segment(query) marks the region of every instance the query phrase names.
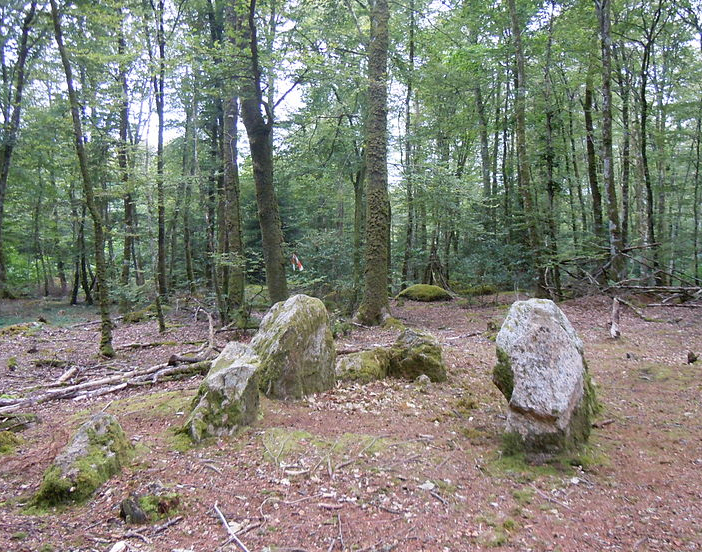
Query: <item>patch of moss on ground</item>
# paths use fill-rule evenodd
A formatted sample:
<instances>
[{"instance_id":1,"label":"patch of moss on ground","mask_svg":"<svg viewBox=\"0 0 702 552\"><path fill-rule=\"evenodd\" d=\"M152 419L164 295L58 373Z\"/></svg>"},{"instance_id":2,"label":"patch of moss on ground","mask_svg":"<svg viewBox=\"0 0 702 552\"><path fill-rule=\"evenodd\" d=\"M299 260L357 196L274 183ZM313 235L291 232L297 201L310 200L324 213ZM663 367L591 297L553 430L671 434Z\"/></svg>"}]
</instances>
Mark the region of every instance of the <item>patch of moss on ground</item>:
<instances>
[{"instance_id":1,"label":"patch of moss on ground","mask_svg":"<svg viewBox=\"0 0 702 552\"><path fill-rule=\"evenodd\" d=\"M14 433L10 431L0 431L0 455L3 455L13 453L18 446L22 443L22 439Z\"/></svg>"},{"instance_id":2,"label":"patch of moss on ground","mask_svg":"<svg viewBox=\"0 0 702 552\"><path fill-rule=\"evenodd\" d=\"M447 301L453 299L450 293L441 287L427 284L415 284L400 292L396 297L417 301L427 302L442 301Z\"/></svg>"},{"instance_id":3,"label":"patch of moss on ground","mask_svg":"<svg viewBox=\"0 0 702 552\"><path fill-rule=\"evenodd\" d=\"M128 415L148 411L149 414L160 417L169 417L178 412L184 412L187 408L188 404L192 401L194 394L193 390L180 390L176 391L171 391L155 392L113 401L108 411Z\"/></svg>"},{"instance_id":4,"label":"patch of moss on ground","mask_svg":"<svg viewBox=\"0 0 702 552\"><path fill-rule=\"evenodd\" d=\"M327 458L335 465L346 460L355 458L362 453L366 455L375 455L381 453L389 447L391 443L386 439L364 434L346 433L335 439L323 438L305 431L282 428L271 428L264 433L262 440L264 447L264 460L275 463L279 463L288 458L303 454L318 457Z\"/></svg>"}]
</instances>

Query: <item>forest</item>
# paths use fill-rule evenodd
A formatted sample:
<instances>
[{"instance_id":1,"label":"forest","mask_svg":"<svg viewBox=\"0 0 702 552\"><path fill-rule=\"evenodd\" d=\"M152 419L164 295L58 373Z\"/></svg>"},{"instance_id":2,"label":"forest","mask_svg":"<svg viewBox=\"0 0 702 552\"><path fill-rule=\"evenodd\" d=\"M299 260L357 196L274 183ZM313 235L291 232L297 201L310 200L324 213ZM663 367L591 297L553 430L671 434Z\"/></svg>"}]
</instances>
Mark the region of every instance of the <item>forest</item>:
<instances>
[{"instance_id":1,"label":"forest","mask_svg":"<svg viewBox=\"0 0 702 552\"><path fill-rule=\"evenodd\" d=\"M64 295L71 301L99 304L106 318L111 304L123 310L148 300L166 303L177 293L203 293L226 325L245 312L244 284L265 284L272 303L294 290L328 298L343 313L366 312L358 306L379 301L411 284L424 281L459 293L484 284L502 290L527 289L549 298L578 296L595 286L692 288L700 285L700 141L702 133L702 7L688 0L626 1L382 2L168 0L41 3L11 0L0 8L2 68L0 186L0 290L5 297Z\"/></svg>"},{"instance_id":2,"label":"forest","mask_svg":"<svg viewBox=\"0 0 702 552\"><path fill-rule=\"evenodd\" d=\"M682 552L702 549L701 316L702 2L686 0L0 0L0 528L0 549L20 552L367 551Z\"/></svg>"}]
</instances>

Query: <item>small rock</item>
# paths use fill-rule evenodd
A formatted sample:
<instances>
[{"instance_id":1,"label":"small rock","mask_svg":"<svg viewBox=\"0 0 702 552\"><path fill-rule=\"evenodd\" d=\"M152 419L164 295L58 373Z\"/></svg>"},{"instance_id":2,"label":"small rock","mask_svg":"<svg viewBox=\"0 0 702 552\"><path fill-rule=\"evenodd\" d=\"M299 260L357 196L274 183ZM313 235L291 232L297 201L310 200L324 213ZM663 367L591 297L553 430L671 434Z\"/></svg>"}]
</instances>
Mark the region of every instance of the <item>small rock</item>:
<instances>
[{"instance_id":1,"label":"small rock","mask_svg":"<svg viewBox=\"0 0 702 552\"><path fill-rule=\"evenodd\" d=\"M418 488L427 491L431 491L435 489L436 485L432 482L428 480L426 482L418 486Z\"/></svg>"},{"instance_id":2,"label":"small rock","mask_svg":"<svg viewBox=\"0 0 702 552\"><path fill-rule=\"evenodd\" d=\"M120 541L116 543L110 548L109 552L125 552L128 550L128 546L126 542L124 541Z\"/></svg>"},{"instance_id":3,"label":"small rock","mask_svg":"<svg viewBox=\"0 0 702 552\"><path fill-rule=\"evenodd\" d=\"M415 383L422 385L427 385L431 383L431 379L425 374L421 374L420 376L416 378Z\"/></svg>"},{"instance_id":4,"label":"small rock","mask_svg":"<svg viewBox=\"0 0 702 552\"><path fill-rule=\"evenodd\" d=\"M142 524L147 522L148 518L146 514L139 504L137 497L131 494L129 497L123 500L120 504L120 518L128 524Z\"/></svg>"}]
</instances>

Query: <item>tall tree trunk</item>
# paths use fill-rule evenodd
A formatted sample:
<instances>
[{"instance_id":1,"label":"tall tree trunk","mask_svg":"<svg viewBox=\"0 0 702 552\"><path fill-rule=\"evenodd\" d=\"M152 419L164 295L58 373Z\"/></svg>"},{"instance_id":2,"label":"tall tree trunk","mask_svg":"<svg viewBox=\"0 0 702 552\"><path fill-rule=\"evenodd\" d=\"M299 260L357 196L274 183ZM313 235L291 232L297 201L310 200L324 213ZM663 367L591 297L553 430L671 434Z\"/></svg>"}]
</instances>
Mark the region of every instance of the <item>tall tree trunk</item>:
<instances>
[{"instance_id":1,"label":"tall tree trunk","mask_svg":"<svg viewBox=\"0 0 702 552\"><path fill-rule=\"evenodd\" d=\"M478 83L475 88L476 105L479 125L480 145L481 176L483 191L484 211L484 232L491 232L491 218L490 214L491 186L489 145L488 136L488 128L486 112L486 108L480 83Z\"/></svg>"},{"instance_id":2,"label":"tall tree trunk","mask_svg":"<svg viewBox=\"0 0 702 552\"><path fill-rule=\"evenodd\" d=\"M237 124L239 112L238 103L238 98L234 96L225 101L224 110L224 143L223 147L224 171L224 217L219 221L223 228L222 236L224 243L220 242L221 250L228 260L226 286L222 291L226 294L225 307L227 315L227 321L231 321L233 314L242 308L244 300L245 268L244 252L241 227L240 204L240 191L237 158L238 154L237 137Z\"/></svg>"},{"instance_id":3,"label":"tall tree trunk","mask_svg":"<svg viewBox=\"0 0 702 552\"><path fill-rule=\"evenodd\" d=\"M14 93L10 95L12 111L9 121L3 130L3 141L0 147L0 298L9 297L10 293L7 287L7 273L6 260L4 254L3 226L4 218L4 208L7 184L11 162L20 122L24 86L27 74L26 63L31 46L29 44L29 34L33 24L36 12L36 1L32 0L23 21L17 54L17 60L11 73L16 75L14 86ZM7 76L4 65L5 60L3 54L3 78Z\"/></svg>"},{"instance_id":4,"label":"tall tree trunk","mask_svg":"<svg viewBox=\"0 0 702 552\"><path fill-rule=\"evenodd\" d=\"M164 0L157 0L156 5L152 5L154 13L156 26L156 37L158 54L157 63L157 73L153 77L153 83L158 121L157 142L157 162L156 175L157 197L157 264L156 277L158 294L165 298L168 292L167 284L166 261L165 195L164 188L164 131L165 121L164 116L165 61ZM162 316L158 315L160 321Z\"/></svg>"},{"instance_id":5,"label":"tall tree trunk","mask_svg":"<svg viewBox=\"0 0 702 552\"><path fill-rule=\"evenodd\" d=\"M129 130L129 93L127 77L127 64L121 61L118 78L121 89L119 132L119 140L117 158L123 190L124 218L124 233L122 267L120 279L120 284L126 287L129 283L129 279L131 263L131 256L134 245L135 230L134 225L134 212L135 206L131 191L128 154L129 148L128 136ZM121 60L126 52L126 43L124 35L124 20L122 16L118 41L118 53ZM121 7L118 12L122 15Z\"/></svg>"},{"instance_id":6,"label":"tall tree trunk","mask_svg":"<svg viewBox=\"0 0 702 552\"><path fill-rule=\"evenodd\" d=\"M262 238L267 287L272 304L288 298L288 291L285 270L285 259L283 253L283 236L277 198L273 181L272 130L274 122L271 107L262 99L261 78L255 17L256 0L250 0L249 6L245 8L248 20L242 27L241 37L237 42L248 63L246 75L241 82L241 101L242 119L248 136L252 160L259 220ZM267 116L265 119L261 111L264 107ZM235 2L235 10L240 1Z\"/></svg>"},{"instance_id":7,"label":"tall tree trunk","mask_svg":"<svg viewBox=\"0 0 702 552\"><path fill-rule=\"evenodd\" d=\"M586 132L587 163L588 167L588 176L591 194L593 217L593 228L595 236L598 242L602 241L603 235L603 224L602 201L600 189L597 177L597 165L594 127L592 115L593 105L593 83L594 61L591 60L586 80L584 104L584 109Z\"/></svg>"},{"instance_id":8,"label":"tall tree trunk","mask_svg":"<svg viewBox=\"0 0 702 552\"><path fill-rule=\"evenodd\" d=\"M545 119L546 127L546 173L548 201L547 225L548 229L548 253L550 258L543 269L552 275L552 285L548 289L549 295L554 299L560 299L562 293L561 286L560 269L558 265L558 240L557 217L557 200L556 196L557 186L554 175L555 165L554 122L554 106L551 76L551 58L553 35L553 16L554 6L552 2L549 20L549 32L546 55L544 77L544 99L546 115ZM544 273L544 281L547 282L546 273Z\"/></svg>"},{"instance_id":9,"label":"tall tree trunk","mask_svg":"<svg viewBox=\"0 0 702 552\"><path fill-rule=\"evenodd\" d=\"M629 71L625 64L625 58L624 47L620 44L618 48L613 49L613 54L618 66L617 77L621 100L622 122L621 171L622 177L622 206L621 229L621 239L622 247L626 247L629 240L629 197L631 162L630 158L631 142L630 119L629 111L630 107L630 94L631 80L629 75Z\"/></svg>"},{"instance_id":10,"label":"tall tree trunk","mask_svg":"<svg viewBox=\"0 0 702 552\"><path fill-rule=\"evenodd\" d=\"M611 10L610 0L595 0L595 4L600 28L602 59L602 93L603 101L602 116L602 153L604 186L607 194L608 236L612 279L618 281L624 278L625 271L618 205L615 186L614 169L612 127L612 96L611 83L612 67Z\"/></svg>"},{"instance_id":11,"label":"tall tree trunk","mask_svg":"<svg viewBox=\"0 0 702 552\"><path fill-rule=\"evenodd\" d=\"M648 153L648 103L646 91L648 84L649 70L655 39L660 31L657 27L662 15L662 0L659 0L658 5L651 22L651 26L646 29L646 39L643 45L642 59L639 77L640 123L640 142L641 162L645 187L646 245L652 248L653 258L653 276L658 279L658 260L655 231L655 225L653 191L653 187L649 164Z\"/></svg>"},{"instance_id":12,"label":"tall tree trunk","mask_svg":"<svg viewBox=\"0 0 702 552\"><path fill-rule=\"evenodd\" d=\"M411 0L408 8L410 21L408 54L409 62L407 81L407 88L405 100L405 156L404 163L406 190L407 212L407 218L405 234L405 244L402 267L401 280L401 289L405 289L409 283L411 258L414 239L414 196L413 185L414 173L412 149L413 145L412 130L412 112L413 82L415 66L415 0Z\"/></svg>"},{"instance_id":13,"label":"tall tree trunk","mask_svg":"<svg viewBox=\"0 0 702 552\"><path fill-rule=\"evenodd\" d=\"M508 0L509 10L516 62L516 90L515 103L517 170L519 196L521 200L527 232L528 246L534 251L535 259L534 267L538 273L538 290L540 296L547 292L541 263L540 240L538 234L538 219L530 187L530 172L527 152L526 133L526 63L521 36L521 22L518 15L515 0Z\"/></svg>"},{"instance_id":14,"label":"tall tree trunk","mask_svg":"<svg viewBox=\"0 0 702 552\"><path fill-rule=\"evenodd\" d=\"M371 0L371 24L368 54L368 113L366 127L366 200L367 204L366 217L366 262L364 276L364 295L356 315L357 321L370 325L377 325L383 322L389 314L388 291L388 263L390 214L389 212L387 162L387 65L389 34L388 28L389 12L387 0Z\"/></svg>"},{"instance_id":15,"label":"tall tree trunk","mask_svg":"<svg viewBox=\"0 0 702 552\"><path fill-rule=\"evenodd\" d=\"M81 123L78 99L74 89L72 71L70 63L64 45L59 13L56 0L50 0L55 37L65 74L70 107L73 123L75 145L82 178L85 201L92 218L94 227L95 251L99 306L101 318L101 330L100 351L102 355L109 357L115 356L112 344L112 324L109 309L109 296L107 282L107 275L104 251L104 231L99 206L96 201L87 158L84 147L84 137Z\"/></svg>"}]
</instances>

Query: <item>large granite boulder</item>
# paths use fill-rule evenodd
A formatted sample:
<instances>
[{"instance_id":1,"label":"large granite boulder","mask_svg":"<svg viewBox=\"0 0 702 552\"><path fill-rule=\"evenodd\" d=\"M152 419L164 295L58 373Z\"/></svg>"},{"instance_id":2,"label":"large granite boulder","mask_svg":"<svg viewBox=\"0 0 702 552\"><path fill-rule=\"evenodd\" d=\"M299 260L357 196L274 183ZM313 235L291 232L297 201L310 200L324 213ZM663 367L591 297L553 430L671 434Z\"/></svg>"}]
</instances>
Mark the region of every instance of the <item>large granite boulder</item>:
<instances>
[{"instance_id":1,"label":"large granite boulder","mask_svg":"<svg viewBox=\"0 0 702 552\"><path fill-rule=\"evenodd\" d=\"M259 402L259 374L260 360L251 347L237 342L230 342L213 363L212 367L200 386L197 394L192 403L192 409L182 429L194 442L199 442L207 438L229 436L245 425L248 425L257 418Z\"/></svg>"},{"instance_id":2,"label":"large granite boulder","mask_svg":"<svg viewBox=\"0 0 702 552\"><path fill-rule=\"evenodd\" d=\"M101 413L93 416L81 426L71 440L46 471L35 499L37 503L51 506L63 503L85 501L98 488L112 476L120 471L129 461L133 452L133 447L126 437L120 425L112 415Z\"/></svg>"},{"instance_id":3,"label":"large granite boulder","mask_svg":"<svg viewBox=\"0 0 702 552\"><path fill-rule=\"evenodd\" d=\"M267 396L278 399L296 399L314 393L330 389L335 383L335 362L336 352L326 308L321 300L304 295L295 295L283 302L276 303L265 316L258 332L252 341L252 347L260 358L260 388Z\"/></svg>"},{"instance_id":4,"label":"large granite boulder","mask_svg":"<svg viewBox=\"0 0 702 552\"><path fill-rule=\"evenodd\" d=\"M587 440L597 403L583 356L583 344L565 315L551 300L532 299L513 303L496 339L498 362L493 371L493 381L509 402L507 434L512 445L529 452L554 453L573 447Z\"/></svg>"}]
</instances>

